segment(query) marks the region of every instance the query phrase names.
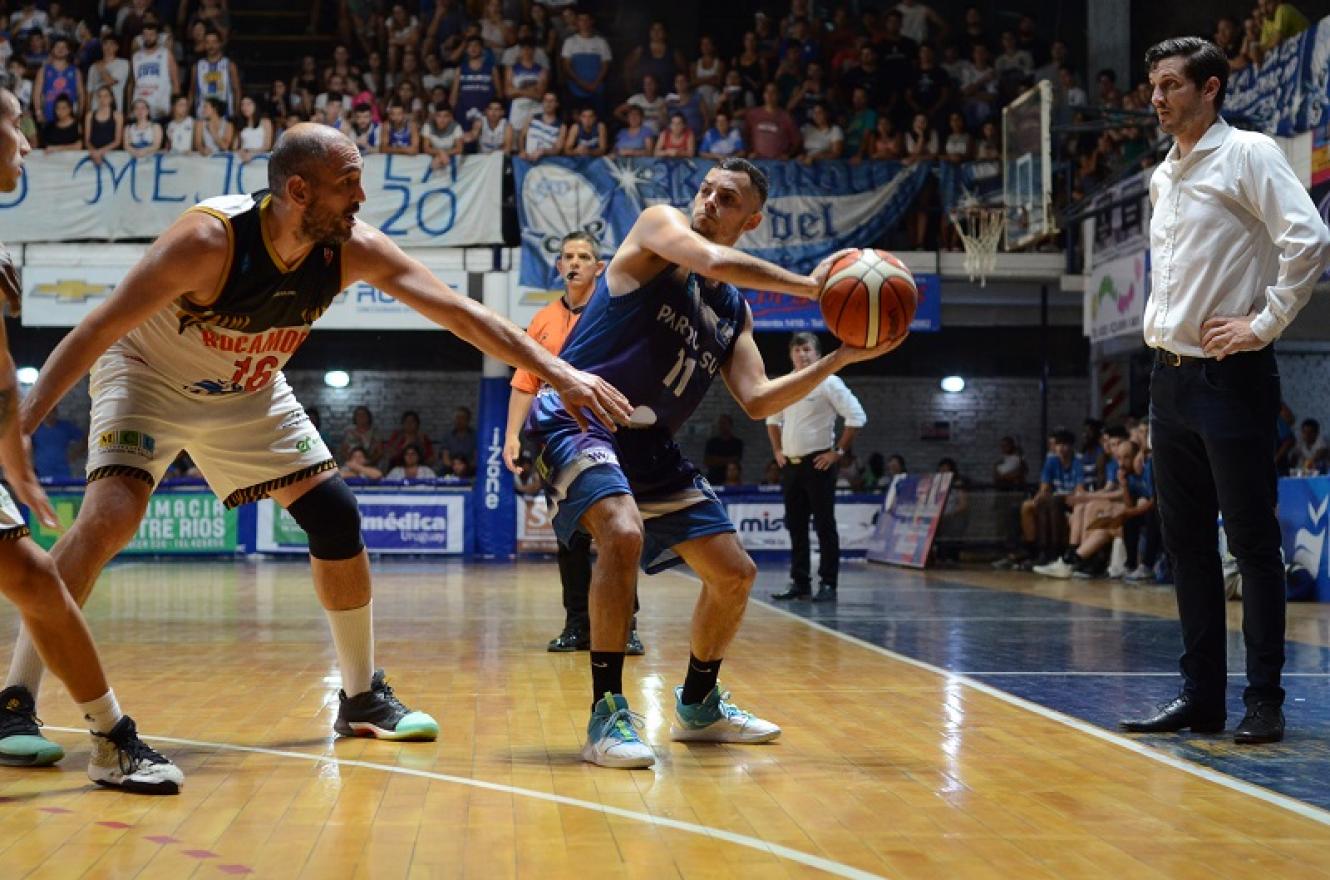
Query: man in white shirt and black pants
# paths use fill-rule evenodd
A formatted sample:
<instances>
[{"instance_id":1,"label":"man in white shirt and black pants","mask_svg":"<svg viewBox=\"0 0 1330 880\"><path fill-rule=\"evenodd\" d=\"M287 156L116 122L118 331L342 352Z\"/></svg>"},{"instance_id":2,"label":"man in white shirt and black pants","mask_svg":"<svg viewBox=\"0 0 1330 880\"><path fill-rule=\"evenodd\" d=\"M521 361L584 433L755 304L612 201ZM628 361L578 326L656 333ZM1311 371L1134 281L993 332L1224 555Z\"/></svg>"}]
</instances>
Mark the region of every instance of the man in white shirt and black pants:
<instances>
[{"instance_id":1,"label":"man in white shirt and black pants","mask_svg":"<svg viewBox=\"0 0 1330 880\"><path fill-rule=\"evenodd\" d=\"M813 602L835 601L839 563L839 543L834 507L840 461L867 418L861 405L839 376L830 376L804 399L767 420L767 428L776 461L781 467L786 526L791 537L791 584L786 591L772 595L775 600L807 599L811 594L809 519L811 513L820 544L819 590ZM819 342L813 333L795 333L790 341L790 356L795 370L811 365L820 357ZM845 422L839 441L835 441L835 421L839 415Z\"/></svg>"},{"instance_id":2,"label":"man in white shirt and black pants","mask_svg":"<svg viewBox=\"0 0 1330 880\"><path fill-rule=\"evenodd\" d=\"M1175 138L1175 145L1150 179L1152 287L1144 318L1144 341L1157 351L1151 385L1151 430L1157 497L1165 542L1174 561L1174 576L1184 644L1181 694L1151 717L1123 722L1123 729L1138 732L1222 732L1225 722L1227 617L1215 522L1221 511L1230 549L1241 568L1248 684L1242 696L1247 710L1234 735L1237 743L1270 743L1283 738L1285 591L1273 450L1281 385L1272 344L1306 303L1330 256L1330 232L1278 146L1266 135L1237 131L1218 118L1229 73L1224 52L1206 40L1191 37L1166 40L1145 54L1160 128Z\"/></svg>"}]
</instances>

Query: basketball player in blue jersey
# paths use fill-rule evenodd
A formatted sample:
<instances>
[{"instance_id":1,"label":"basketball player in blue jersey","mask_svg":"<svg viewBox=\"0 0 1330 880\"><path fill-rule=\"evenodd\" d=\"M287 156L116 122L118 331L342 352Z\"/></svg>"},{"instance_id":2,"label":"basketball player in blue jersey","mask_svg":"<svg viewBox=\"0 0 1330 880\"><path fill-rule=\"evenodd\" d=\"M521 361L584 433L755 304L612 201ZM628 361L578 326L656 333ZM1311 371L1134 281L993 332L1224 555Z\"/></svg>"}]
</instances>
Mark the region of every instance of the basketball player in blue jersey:
<instances>
[{"instance_id":1,"label":"basketball player in blue jersey","mask_svg":"<svg viewBox=\"0 0 1330 880\"><path fill-rule=\"evenodd\" d=\"M574 416L550 392L539 395L526 424L529 435L542 447L538 465L557 510L553 526L565 544L578 531L590 532L599 549L590 591L593 701L583 759L607 767L646 767L655 762L652 750L637 736L622 684L623 652L632 616L638 564L650 574L681 561L691 566L704 582L692 621L690 665L676 698L672 737L677 740L751 743L773 740L781 729L736 707L717 683L721 661L740 624L756 570L717 497L696 467L683 457L673 437L701 401L718 373L749 417L762 419L795 403L843 366L884 354L901 343L903 336L872 349L840 348L807 367L770 380L753 336L752 315L735 285L816 298L836 254L824 260L810 276L796 274L732 248L740 237L760 224L768 187L764 173L744 159L726 159L706 174L688 216L665 204L646 208L620 246L560 355L571 365L611 381L634 405L629 427L612 435L594 426L582 433Z\"/></svg>"},{"instance_id":2,"label":"basketball player in blue jersey","mask_svg":"<svg viewBox=\"0 0 1330 880\"><path fill-rule=\"evenodd\" d=\"M439 729L433 717L403 706L374 662L370 573L356 500L280 370L339 291L363 279L493 356L532 372L554 387L582 423L599 418L607 431L631 414L626 401L607 381L568 367L504 319L453 291L376 229L356 220L365 195L361 184L362 160L352 140L324 125L305 123L290 128L268 157L269 192L213 198L187 211L161 235L113 292L56 346L22 408L22 426L28 434L91 367L92 418L87 491L74 525L55 545L52 556L67 587L81 605L104 566L134 536L156 483L179 452L185 449L228 508L269 497L287 509L308 536L315 591L327 613L343 684L334 730L340 735L433 741ZM7 687L35 694L44 668L25 630L16 645Z\"/></svg>"}]
</instances>

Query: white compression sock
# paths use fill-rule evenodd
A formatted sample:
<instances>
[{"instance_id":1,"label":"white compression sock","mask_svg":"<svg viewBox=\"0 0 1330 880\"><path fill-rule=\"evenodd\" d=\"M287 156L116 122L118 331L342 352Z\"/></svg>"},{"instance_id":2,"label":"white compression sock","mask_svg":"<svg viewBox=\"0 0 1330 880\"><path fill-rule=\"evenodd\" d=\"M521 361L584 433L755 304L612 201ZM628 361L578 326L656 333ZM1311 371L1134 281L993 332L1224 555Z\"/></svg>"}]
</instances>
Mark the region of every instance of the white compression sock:
<instances>
[{"instance_id":1,"label":"white compression sock","mask_svg":"<svg viewBox=\"0 0 1330 880\"><path fill-rule=\"evenodd\" d=\"M363 606L352 610L337 611L325 609L330 625L334 645L338 656L344 691L349 698L370 690L374 667L374 649L371 601Z\"/></svg>"},{"instance_id":2,"label":"white compression sock","mask_svg":"<svg viewBox=\"0 0 1330 880\"><path fill-rule=\"evenodd\" d=\"M20 625L5 686L21 685L27 688L35 699L38 693L45 667L25 626Z\"/></svg>"},{"instance_id":3,"label":"white compression sock","mask_svg":"<svg viewBox=\"0 0 1330 880\"><path fill-rule=\"evenodd\" d=\"M106 734L110 732L123 716L113 691L109 690L103 696L90 702L77 704L92 732Z\"/></svg>"}]
</instances>

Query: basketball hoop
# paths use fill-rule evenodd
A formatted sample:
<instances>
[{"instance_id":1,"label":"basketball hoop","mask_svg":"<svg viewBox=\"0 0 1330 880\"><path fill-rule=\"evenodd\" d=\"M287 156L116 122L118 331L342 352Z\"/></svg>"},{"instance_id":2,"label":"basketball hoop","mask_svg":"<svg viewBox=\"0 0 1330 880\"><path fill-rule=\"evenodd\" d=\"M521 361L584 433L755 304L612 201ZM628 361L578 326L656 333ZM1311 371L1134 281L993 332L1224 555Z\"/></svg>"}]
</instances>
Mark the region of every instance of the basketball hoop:
<instances>
[{"instance_id":1,"label":"basketball hoop","mask_svg":"<svg viewBox=\"0 0 1330 880\"><path fill-rule=\"evenodd\" d=\"M1006 209L1001 206L995 207L973 203L957 207L949 216L961 239L965 251L963 266L972 283L978 278L981 287L986 286L986 276L995 269L997 249L1005 227Z\"/></svg>"}]
</instances>

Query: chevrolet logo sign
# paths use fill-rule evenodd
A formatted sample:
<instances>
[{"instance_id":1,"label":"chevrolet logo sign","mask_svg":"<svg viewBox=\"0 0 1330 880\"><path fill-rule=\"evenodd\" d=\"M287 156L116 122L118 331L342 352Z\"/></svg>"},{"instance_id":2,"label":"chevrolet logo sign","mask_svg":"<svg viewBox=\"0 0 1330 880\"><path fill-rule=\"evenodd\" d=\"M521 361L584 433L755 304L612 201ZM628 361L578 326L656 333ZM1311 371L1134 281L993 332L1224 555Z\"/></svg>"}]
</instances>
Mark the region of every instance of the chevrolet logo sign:
<instances>
[{"instance_id":1,"label":"chevrolet logo sign","mask_svg":"<svg viewBox=\"0 0 1330 880\"><path fill-rule=\"evenodd\" d=\"M545 291L529 290L523 294L521 301L521 305L529 306L532 305L545 305L556 300L562 295L563 291L559 290L549 290Z\"/></svg>"},{"instance_id":2,"label":"chevrolet logo sign","mask_svg":"<svg viewBox=\"0 0 1330 880\"><path fill-rule=\"evenodd\" d=\"M47 283L35 285L32 292L34 296L54 298L59 301L76 302L82 302L94 297L106 296L112 291L112 285L106 284L94 284L81 280L68 280L62 279L55 283Z\"/></svg>"}]
</instances>

